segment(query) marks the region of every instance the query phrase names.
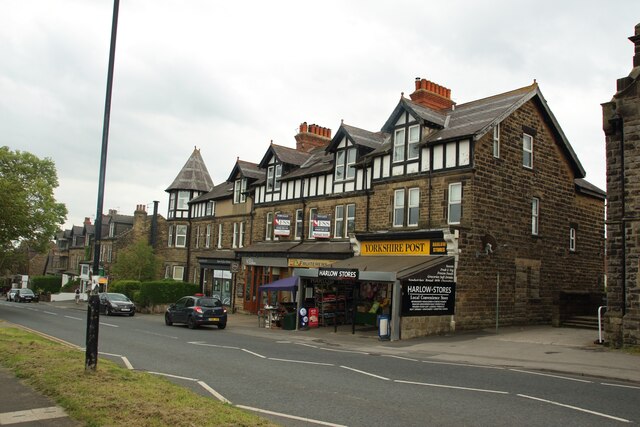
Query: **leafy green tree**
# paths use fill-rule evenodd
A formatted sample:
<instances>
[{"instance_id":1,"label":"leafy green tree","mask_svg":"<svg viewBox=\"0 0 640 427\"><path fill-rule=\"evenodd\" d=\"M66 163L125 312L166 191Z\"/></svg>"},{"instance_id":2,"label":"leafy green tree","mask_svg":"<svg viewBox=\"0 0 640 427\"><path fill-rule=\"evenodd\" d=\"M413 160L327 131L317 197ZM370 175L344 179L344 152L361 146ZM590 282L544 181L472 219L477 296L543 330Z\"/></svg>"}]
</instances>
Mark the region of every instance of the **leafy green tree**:
<instances>
[{"instance_id":1,"label":"leafy green tree","mask_svg":"<svg viewBox=\"0 0 640 427\"><path fill-rule=\"evenodd\" d=\"M13 151L4 145L0 150L0 271L4 270L7 261L13 259L18 246L25 245L39 252L43 252L47 249L55 234L66 218L67 210L64 204L56 202L53 191L58 185L57 173L54 162L50 158L41 159L31 153L23 151Z\"/></svg>"},{"instance_id":2,"label":"leafy green tree","mask_svg":"<svg viewBox=\"0 0 640 427\"><path fill-rule=\"evenodd\" d=\"M163 262L155 255L152 246L141 240L118 252L116 260L111 269L111 273L118 280L130 280L147 281L156 279L159 275L160 270Z\"/></svg>"}]
</instances>

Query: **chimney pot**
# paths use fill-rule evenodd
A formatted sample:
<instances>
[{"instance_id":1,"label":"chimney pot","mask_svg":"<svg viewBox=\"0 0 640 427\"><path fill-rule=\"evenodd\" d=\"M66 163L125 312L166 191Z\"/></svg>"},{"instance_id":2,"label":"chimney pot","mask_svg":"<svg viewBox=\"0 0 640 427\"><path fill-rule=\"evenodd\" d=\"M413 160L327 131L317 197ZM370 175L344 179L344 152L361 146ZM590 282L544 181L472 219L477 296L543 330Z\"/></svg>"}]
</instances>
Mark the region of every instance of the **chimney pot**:
<instances>
[{"instance_id":1,"label":"chimney pot","mask_svg":"<svg viewBox=\"0 0 640 427\"><path fill-rule=\"evenodd\" d=\"M421 81L420 77L416 77L415 80L415 90L419 90L421 85Z\"/></svg>"}]
</instances>

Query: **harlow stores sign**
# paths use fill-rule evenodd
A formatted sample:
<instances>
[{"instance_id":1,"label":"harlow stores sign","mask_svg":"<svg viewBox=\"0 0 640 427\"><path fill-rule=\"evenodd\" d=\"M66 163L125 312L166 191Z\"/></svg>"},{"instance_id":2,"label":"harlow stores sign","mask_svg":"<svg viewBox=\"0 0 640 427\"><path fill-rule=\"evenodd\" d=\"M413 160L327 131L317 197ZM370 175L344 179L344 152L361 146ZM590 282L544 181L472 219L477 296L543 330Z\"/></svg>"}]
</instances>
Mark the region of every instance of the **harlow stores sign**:
<instances>
[{"instance_id":1,"label":"harlow stores sign","mask_svg":"<svg viewBox=\"0 0 640 427\"><path fill-rule=\"evenodd\" d=\"M424 270L403 280L401 285L402 289L402 305L401 316L428 316L453 315L455 311L455 290L454 271L455 267L453 258L445 262Z\"/></svg>"},{"instance_id":2,"label":"harlow stores sign","mask_svg":"<svg viewBox=\"0 0 640 427\"><path fill-rule=\"evenodd\" d=\"M414 240L395 240L373 241L366 241L361 243L361 255L365 256L382 255L407 255L414 256L437 255L446 255L447 251L447 245L446 241L440 240L418 239Z\"/></svg>"},{"instance_id":3,"label":"harlow stores sign","mask_svg":"<svg viewBox=\"0 0 640 427\"><path fill-rule=\"evenodd\" d=\"M318 268L318 278L329 278L339 280L357 280L359 271L358 269L351 269L329 268Z\"/></svg>"}]
</instances>

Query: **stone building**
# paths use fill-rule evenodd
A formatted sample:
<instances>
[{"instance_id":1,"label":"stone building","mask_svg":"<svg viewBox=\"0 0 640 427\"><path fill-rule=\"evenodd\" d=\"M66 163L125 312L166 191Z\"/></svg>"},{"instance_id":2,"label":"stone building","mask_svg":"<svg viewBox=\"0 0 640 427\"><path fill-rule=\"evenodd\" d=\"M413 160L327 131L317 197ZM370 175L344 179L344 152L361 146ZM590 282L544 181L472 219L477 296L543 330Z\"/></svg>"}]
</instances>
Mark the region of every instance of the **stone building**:
<instances>
[{"instance_id":1,"label":"stone building","mask_svg":"<svg viewBox=\"0 0 640 427\"><path fill-rule=\"evenodd\" d=\"M603 128L606 138L608 208L607 209L607 288L606 339L614 347L640 344L640 277L639 273L640 247L640 73L640 23L635 28L635 35L628 38L634 43L633 68L628 76L618 79L616 91L611 101L603 104Z\"/></svg>"},{"instance_id":2,"label":"stone building","mask_svg":"<svg viewBox=\"0 0 640 427\"><path fill-rule=\"evenodd\" d=\"M334 138L328 128L302 123L294 149L271 144L260 165L266 174L250 188L254 196L252 245L238 250L248 282L245 309L254 312L264 302L259 300L260 286L295 275L300 277L298 304L314 304L320 307L320 323L341 317L344 324L351 318L364 323L373 322L367 314L382 304L390 318L393 339L490 326L561 322L565 316L591 310L603 293L604 221L604 192L585 181L585 171L536 84L461 105L453 103L450 90L425 79L417 79L410 99L402 97L379 132L371 132L342 123ZM447 307L410 307L413 291L412 283L427 283L434 271L446 272ZM347 281L327 280L337 271L358 279Z\"/></svg>"}]
</instances>

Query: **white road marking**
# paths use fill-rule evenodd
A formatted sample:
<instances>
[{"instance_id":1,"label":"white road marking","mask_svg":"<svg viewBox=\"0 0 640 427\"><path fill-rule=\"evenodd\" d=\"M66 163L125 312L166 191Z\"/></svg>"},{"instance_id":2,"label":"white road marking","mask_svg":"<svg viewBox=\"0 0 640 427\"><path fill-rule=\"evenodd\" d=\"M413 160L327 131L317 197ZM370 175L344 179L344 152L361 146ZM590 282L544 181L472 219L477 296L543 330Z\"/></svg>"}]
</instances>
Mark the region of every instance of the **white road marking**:
<instances>
[{"instance_id":1,"label":"white road marking","mask_svg":"<svg viewBox=\"0 0 640 427\"><path fill-rule=\"evenodd\" d=\"M174 339L178 339L178 337L174 336L167 335L163 334L156 333L138 329L134 329L135 331L147 334L161 337L166 338Z\"/></svg>"},{"instance_id":2,"label":"white road marking","mask_svg":"<svg viewBox=\"0 0 640 427\"><path fill-rule=\"evenodd\" d=\"M56 313L47 311L43 311L43 313L56 316L59 314Z\"/></svg>"},{"instance_id":3,"label":"white road marking","mask_svg":"<svg viewBox=\"0 0 640 427\"><path fill-rule=\"evenodd\" d=\"M463 363L447 362L434 361L422 360L422 363L437 364L445 365L460 366L489 369L503 370L505 368L494 366L483 365L467 364Z\"/></svg>"},{"instance_id":4,"label":"white road marking","mask_svg":"<svg viewBox=\"0 0 640 427\"><path fill-rule=\"evenodd\" d=\"M123 362L128 369L132 370L134 369L132 365L129 361L126 356L124 356L116 354L112 354L103 352L99 352L99 354L107 355L110 356L122 358Z\"/></svg>"},{"instance_id":5,"label":"white road marking","mask_svg":"<svg viewBox=\"0 0 640 427\"><path fill-rule=\"evenodd\" d=\"M585 380L568 377L542 373L523 370L515 369L508 369L515 372L525 373L529 374L542 376L555 378L562 379L579 382L588 383L592 383L592 381Z\"/></svg>"},{"instance_id":6,"label":"white road marking","mask_svg":"<svg viewBox=\"0 0 640 427\"><path fill-rule=\"evenodd\" d=\"M214 396L219 400L224 403L232 404L231 402L204 382L202 381L198 381L198 384Z\"/></svg>"},{"instance_id":7,"label":"white road marking","mask_svg":"<svg viewBox=\"0 0 640 427\"><path fill-rule=\"evenodd\" d=\"M308 364L326 366L335 366L334 364L330 363L313 362L309 361L295 360L288 359L272 358L267 358L270 360L285 362Z\"/></svg>"},{"instance_id":8,"label":"white road marking","mask_svg":"<svg viewBox=\"0 0 640 427\"><path fill-rule=\"evenodd\" d=\"M319 348L318 346L304 343L293 343L297 345L304 346L312 348L317 348L315 349Z\"/></svg>"},{"instance_id":9,"label":"white road marking","mask_svg":"<svg viewBox=\"0 0 640 427\"><path fill-rule=\"evenodd\" d=\"M147 371L147 373L162 376L164 376L172 378L190 381L196 382L200 380L193 378L185 377L169 374L157 372L149 371Z\"/></svg>"},{"instance_id":10,"label":"white road marking","mask_svg":"<svg viewBox=\"0 0 640 427\"><path fill-rule=\"evenodd\" d=\"M577 411L583 412L622 422L628 423L632 422L629 420L590 410L574 406L548 400L531 396L521 394L517 394L517 396L538 401L554 405L576 410Z\"/></svg>"},{"instance_id":11,"label":"white road marking","mask_svg":"<svg viewBox=\"0 0 640 427\"><path fill-rule=\"evenodd\" d=\"M347 427L340 424L336 424L313 419L295 416L267 410L241 405L236 405L236 407L254 412L262 413L296 420L315 424L336 427Z\"/></svg>"},{"instance_id":12,"label":"white road marking","mask_svg":"<svg viewBox=\"0 0 640 427\"><path fill-rule=\"evenodd\" d=\"M6 425L30 422L40 421L57 418L66 417L67 415L62 408L56 406L52 407L49 407L4 413L0 414L0 425Z\"/></svg>"},{"instance_id":13,"label":"white road marking","mask_svg":"<svg viewBox=\"0 0 640 427\"><path fill-rule=\"evenodd\" d=\"M107 323L99 322L100 325L112 327L117 328L120 326L112 324Z\"/></svg>"},{"instance_id":14,"label":"white road marking","mask_svg":"<svg viewBox=\"0 0 640 427\"><path fill-rule=\"evenodd\" d=\"M635 389L640 389L640 387L636 386L625 385L609 383L601 383L601 385L616 387L626 388Z\"/></svg>"},{"instance_id":15,"label":"white road marking","mask_svg":"<svg viewBox=\"0 0 640 427\"><path fill-rule=\"evenodd\" d=\"M441 388L454 389L480 392L500 394L509 394L509 392L493 390L472 388L467 387L455 386L438 384L417 382L400 380L394 380L394 382L408 384L425 386Z\"/></svg>"},{"instance_id":16,"label":"white road marking","mask_svg":"<svg viewBox=\"0 0 640 427\"><path fill-rule=\"evenodd\" d=\"M63 317L75 320L84 320L84 319L71 316L64 315L66 316Z\"/></svg>"},{"instance_id":17,"label":"white road marking","mask_svg":"<svg viewBox=\"0 0 640 427\"><path fill-rule=\"evenodd\" d=\"M204 346L213 347L219 348L230 349L240 350L240 348L235 346L219 345L211 344L203 342L188 342L188 344Z\"/></svg>"},{"instance_id":18,"label":"white road marking","mask_svg":"<svg viewBox=\"0 0 640 427\"><path fill-rule=\"evenodd\" d=\"M245 352L261 358L266 359L266 356L261 355L257 353L250 351L246 349L240 349Z\"/></svg>"},{"instance_id":19,"label":"white road marking","mask_svg":"<svg viewBox=\"0 0 640 427\"><path fill-rule=\"evenodd\" d=\"M414 362L418 362L420 360L404 357L392 355L381 355L384 357L394 358L402 360L410 361Z\"/></svg>"},{"instance_id":20,"label":"white road marking","mask_svg":"<svg viewBox=\"0 0 640 427\"><path fill-rule=\"evenodd\" d=\"M374 374L359 370L345 366L339 366L342 368L355 372L370 376L376 378L389 381L391 379L384 377Z\"/></svg>"}]
</instances>

